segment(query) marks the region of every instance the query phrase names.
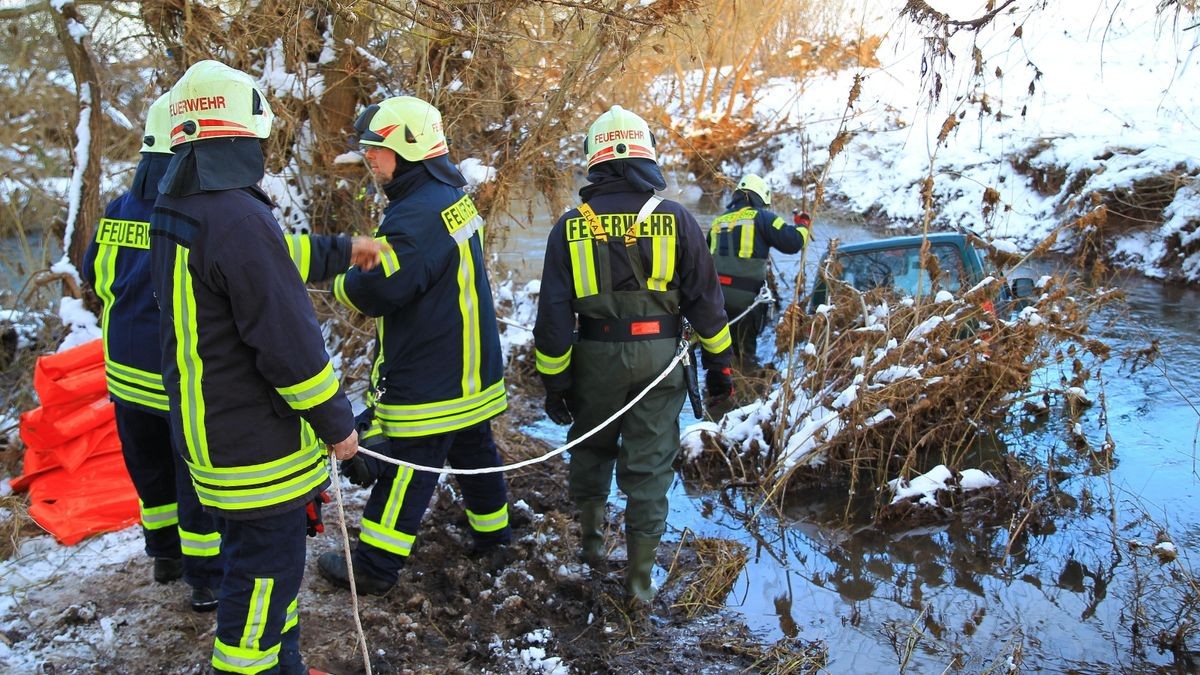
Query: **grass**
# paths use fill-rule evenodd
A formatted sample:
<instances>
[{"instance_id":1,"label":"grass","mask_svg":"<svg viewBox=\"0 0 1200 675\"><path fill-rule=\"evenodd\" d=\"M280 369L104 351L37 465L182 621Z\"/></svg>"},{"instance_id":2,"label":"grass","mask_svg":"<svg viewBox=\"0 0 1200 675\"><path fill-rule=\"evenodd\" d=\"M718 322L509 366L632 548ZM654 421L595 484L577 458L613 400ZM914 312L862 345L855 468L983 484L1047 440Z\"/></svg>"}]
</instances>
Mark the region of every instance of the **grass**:
<instances>
[{"instance_id":1,"label":"grass","mask_svg":"<svg viewBox=\"0 0 1200 675\"><path fill-rule=\"evenodd\" d=\"M698 572L684 581L676 573L676 564L680 552L678 549L668 574L667 584L681 580L685 585L672 604L672 609L680 609L690 619L706 612L717 611L725 606L725 601L734 584L741 575L748 560L748 548L743 544L725 539L698 537L689 532L685 532L680 547L687 547L696 558Z\"/></svg>"}]
</instances>

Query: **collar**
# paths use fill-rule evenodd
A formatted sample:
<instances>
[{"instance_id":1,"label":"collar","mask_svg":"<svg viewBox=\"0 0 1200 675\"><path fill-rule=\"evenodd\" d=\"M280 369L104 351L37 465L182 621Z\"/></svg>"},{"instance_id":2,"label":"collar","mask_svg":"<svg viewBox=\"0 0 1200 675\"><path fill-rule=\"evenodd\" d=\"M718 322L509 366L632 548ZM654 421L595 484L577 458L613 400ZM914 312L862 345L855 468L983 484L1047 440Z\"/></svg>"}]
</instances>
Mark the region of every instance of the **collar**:
<instances>
[{"instance_id":1,"label":"collar","mask_svg":"<svg viewBox=\"0 0 1200 675\"><path fill-rule=\"evenodd\" d=\"M398 162L396 172L392 179L381 187L391 203L403 198L434 178L421 162L413 163L402 163Z\"/></svg>"},{"instance_id":2,"label":"collar","mask_svg":"<svg viewBox=\"0 0 1200 675\"><path fill-rule=\"evenodd\" d=\"M172 157L171 153L159 153L143 152L137 167L131 188L132 193L143 200L152 202L158 197L158 184L168 168Z\"/></svg>"},{"instance_id":3,"label":"collar","mask_svg":"<svg viewBox=\"0 0 1200 675\"><path fill-rule=\"evenodd\" d=\"M588 173L587 178L590 184L580 189L579 194L585 202L597 195L615 192L630 192L649 193L666 188L666 183L660 168L654 161L647 158L633 158L608 161L597 165Z\"/></svg>"},{"instance_id":4,"label":"collar","mask_svg":"<svg viewBox=\"0 0 1200 675\"><path fill-rule=\"evenodd\" d=\"M256 186L265 174L265 159L262 152L262 143L258 138L237 137L198 140L179 145L157 187L161 193L177 197L188 196L202 192L226 190Z\"/></svg>"}]
</instances>

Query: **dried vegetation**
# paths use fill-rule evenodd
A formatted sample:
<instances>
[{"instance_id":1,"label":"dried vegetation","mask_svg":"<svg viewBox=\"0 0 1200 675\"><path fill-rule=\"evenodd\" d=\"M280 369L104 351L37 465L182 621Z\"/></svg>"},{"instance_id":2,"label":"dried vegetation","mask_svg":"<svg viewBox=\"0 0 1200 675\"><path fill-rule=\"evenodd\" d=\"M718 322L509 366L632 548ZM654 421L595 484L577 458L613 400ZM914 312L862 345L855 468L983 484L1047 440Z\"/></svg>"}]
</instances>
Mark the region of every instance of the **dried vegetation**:
<instances>
[{"instance_id":1,"label":"dried vegetation","mask_svg":"<svg viewBox=\"0 0 1200 675\"><path fill-rule=\"evenodd\" d=\"M776 347L784 364L781 383L766 399L766 410L741 409L724 418L716 432L702 432L704 450L691 467L707 478L756 486L761 495L780 501L807 485L847 484L852 494L875 494L877 520L910 525L932 513L903 502L891 506L886 482L896 476L910 478L940 463L958 471L980 463L1005 479L1012 497L1022 494L1029 473L1014 457L978 455L978 438L1004 432L1027 400L1035 411L1046 398L1070 402L1091 378L1094 366L1108 357L1109 347L1088 335L1087 322L1097 309L1121 297L1117 291L1088 291L1065 277L1045 277L1029 304L1012 315L995 316L1002 279L990 278L956 296L938 294L936 260L926 253L925 266L935 281L927 296L915 301L881 288L862 293L830 276L831 303L808 315L798 303L788 307L778 327ZM947 515L975 504L979 513L993 512L995 503L1015 503L992 494L980 500L948 492L938 513ZM1064 373L1061 381L1050 386L1034 382L1034 373L1053 365Z\"/></svg>"}]
</instances>

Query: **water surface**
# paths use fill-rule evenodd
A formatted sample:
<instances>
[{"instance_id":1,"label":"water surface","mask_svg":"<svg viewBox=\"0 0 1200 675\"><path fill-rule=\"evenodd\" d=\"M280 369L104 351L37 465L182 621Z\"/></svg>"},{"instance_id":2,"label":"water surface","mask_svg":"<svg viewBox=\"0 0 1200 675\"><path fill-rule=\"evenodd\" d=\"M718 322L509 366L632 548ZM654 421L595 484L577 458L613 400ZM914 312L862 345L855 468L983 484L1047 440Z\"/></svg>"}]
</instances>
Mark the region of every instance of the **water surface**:
<instances>
[{"instance_id":1,"label":"water surface","mask_svg":"<svg viewBox=\"0 0 1200 675\"><path fill-rule=\"evenodd\" d=\"M1003 665L1010 657L1025 669L1052 672L1187 671L1170 652L1158 650L1146 636L1179 623L1166 571L1152 557L1131 549L1131 542L1153 543L1157 531L1166 531L1185 556L1200 543L1200 481L1197 458L1200 351L1200 291L1136 277L1112 279L1129 300L1101 312L1091 331L1114 348L1088 387L1098 403L1082 415L1082 430L1093 449L1102 447L1109 433L1114 444L1113 461L1069 443L1068 419L1057 401L1047 419L1016 424L998 439L1019 456L1053 466L1059 489L1058 506L1042 525L1011 542L1008 527L984 527L968 523L888 534L868 527L864 505L851 502L843 489L818 490L791 496L784 514L747 517L756 506L735 498L729 505L715 493L689 490L679 479L672 488L667 539L678 539L684 531L739 541L750 547L750 560L727 601L765 641L792 638L823 641L829 646L829 672L896 672L905 653L909 672L940 672L951 666L970 672ZM546 233L554 218L547 214L510 238L500 260L517 261L522 278L537 277ZM812 248L804 258L810 273L833 236L847 243L881 236L845 218L817 213ZM782 296L790 299L801 256L772 254ZM674 197L693 210L704 229L721 210L719 202ZM1136 368L1123 357L1156 343L1161 354L1155 364ZM759 339L759 359L771 360L773 334ZM563 432L541 427L535 431L561 442ZM1053 385L1060 373L1051 369L1040 376ZM1132 635L1132 616L1142 616L1137 639ZM685 405L683 425L694 422Z\"/></svg>"}]
</instances>

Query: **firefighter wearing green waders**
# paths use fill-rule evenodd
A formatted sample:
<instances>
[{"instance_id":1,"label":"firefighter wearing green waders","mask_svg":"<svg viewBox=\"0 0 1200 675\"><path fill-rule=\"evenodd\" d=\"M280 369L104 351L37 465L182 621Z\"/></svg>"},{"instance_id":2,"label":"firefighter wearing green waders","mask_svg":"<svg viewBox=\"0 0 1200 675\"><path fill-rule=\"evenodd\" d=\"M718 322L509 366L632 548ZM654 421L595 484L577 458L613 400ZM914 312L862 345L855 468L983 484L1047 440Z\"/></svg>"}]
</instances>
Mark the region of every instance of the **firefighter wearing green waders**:
<instances>
[{"instance_id":1,"label":"firefighter wearing green waders","mask_svg":"<svg viewBox=\"0 0 1200 675\"><path fill-rule=\"evenodd\" d=\"M696 219L680 204L654 196L666 183L656 161L655 141L644 119L616 105L593 122L585 141L589 184L579 191L584 203L562 216L549 233L535 329L536 365L547 391L546 412L555 423L572 425L567 436L573 440L603 423L656 379L673 360L680 342L682 318L689 320L702 346L708 396L716 403L733 393L729 367L731 339L715 269ZM580 511L582 560L594 568L606 563L604 528L607 503L615 470L617 485L626 496L625 530L628 559L624 585L632 601L647 602L655 596L651 573L668 512L667 491L673 479L673 463L679 448L679 416L686 394L683 367L676 367L630 410L570 451L569 491Z\"/></svg>"},{"instance_id":2,"label":"firefighter wearing green waders","mask_svg":"<svg viewBox=\"0 0 1200 675\"><path fill-rule=\"evenodd\" d=\"M782 217L767 209L771 203L771 190L762 178L754 174L746 174L739 182L725 213L714 219L708 237L709 248L714 259L725 300L725 310L731 320L741 316L732 326L735 354L741 362L754 361L757 337L764 327L768 308L766 303L754 304L766 281L769 252L773 248L788 254L800 252L808 242L810 221L806 213L797 214L794 225L786 223Z\"/></svg>"}]
</instances>

